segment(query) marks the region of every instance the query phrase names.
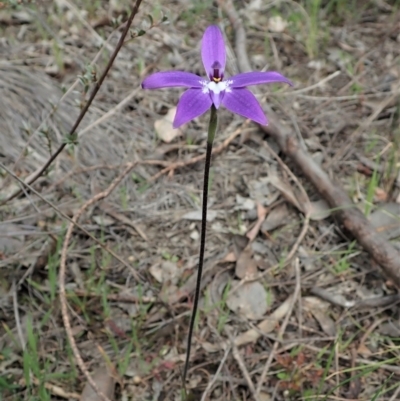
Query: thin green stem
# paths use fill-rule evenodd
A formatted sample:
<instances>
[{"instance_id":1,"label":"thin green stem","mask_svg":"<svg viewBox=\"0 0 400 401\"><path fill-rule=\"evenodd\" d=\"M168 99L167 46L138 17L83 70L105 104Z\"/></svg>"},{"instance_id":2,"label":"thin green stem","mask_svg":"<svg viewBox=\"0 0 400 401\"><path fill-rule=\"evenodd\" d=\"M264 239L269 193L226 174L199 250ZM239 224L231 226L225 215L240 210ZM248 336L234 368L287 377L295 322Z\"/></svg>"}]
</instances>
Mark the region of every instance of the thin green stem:
<instances>
[{"instance_id":1,"label":"thin green stem","mask_svg":"<svg viewBox=\"0 0 400 401\"><path fill-rule=\"evenodd\" d=\"M193 303L193 308L188 332L186 356L182 380L183 380L183 389L186 398L186 380L189 366L191 349L193 333L201 290L201 283L204 260L205 247L206 231L207 209L208 192L209 182L209 174L211 162L212 150L213 143L218 124L217 111L213 104L211 111L208 133L206 154L204 174L203 193L202 210L201 233L200 243L199 262L197 274L197 279L195 293Z\"/></svg>"}]
</instances>

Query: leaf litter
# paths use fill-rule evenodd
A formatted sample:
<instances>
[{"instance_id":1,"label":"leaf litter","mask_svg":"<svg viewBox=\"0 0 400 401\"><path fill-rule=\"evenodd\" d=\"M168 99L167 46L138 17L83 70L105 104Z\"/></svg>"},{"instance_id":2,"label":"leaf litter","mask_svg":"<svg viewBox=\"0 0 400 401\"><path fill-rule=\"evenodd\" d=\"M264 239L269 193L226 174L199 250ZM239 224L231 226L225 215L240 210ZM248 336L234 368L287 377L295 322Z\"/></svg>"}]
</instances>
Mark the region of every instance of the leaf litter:
<instances>
[{"instance_id":1,"label":"leaf litter","mask_svg":"<svg viewBox=\"0 0 400 401\"><path fill-rule=\"evenodd\" d=\"M172 107L174 108L169 109L167 113L163 118L159 119L154 122L154 127L158 137L166 143L170 143L177 137L182 135L181 127L177 129L173 128L173 122L175 117L176 111L176 107Z\"/></svg>"},{"instance_id":2,"label":"leaf litter","mask_svg":"<svg viewBox=\"0 0 400 401\"><path fill-rule=\"evenodd\" d=\"M115 391L116 381L111 372L108 368L101 367L94 372L92 376L94 382L97 386L99 390L111 400L114 400L114 395ZM81 395L80 401L103 401L103 399L92 386L88 383L86 383Z\"/></svg>"}]
</instances>

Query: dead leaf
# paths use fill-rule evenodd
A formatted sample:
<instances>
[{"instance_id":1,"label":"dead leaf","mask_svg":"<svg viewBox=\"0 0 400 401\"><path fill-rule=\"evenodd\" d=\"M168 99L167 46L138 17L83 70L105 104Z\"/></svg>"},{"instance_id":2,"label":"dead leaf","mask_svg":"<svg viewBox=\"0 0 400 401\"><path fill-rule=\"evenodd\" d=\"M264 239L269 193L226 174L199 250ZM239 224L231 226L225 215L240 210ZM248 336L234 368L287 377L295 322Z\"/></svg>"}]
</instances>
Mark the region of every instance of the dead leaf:
<instances>
[{"instance_id":1,"label":"dead leaf","mask_svg":"<svg viewBox=\"0 0 400 401\"><path fill-rule=\"evenodd\" d=\"M311 252L304 247L305 246L300 245L298 249L298 253L303 266L305 271L309 272L315 268L313 261L316 259L311 256Z\"/></svg>"},{"instance_id":2,"label":"dead leaf","mask_svg":"<svg viewBox=\"0 0 400 401\"><path fill-rule=\"evenodd\" d=\"M203 349L208 353L214 353L220 351L221 349L225 349L228 345L227 341L224 341L217 343L214 344L206 341L201 344Z\"/></svg>"},{"instance_id":3,"label":"dead leaf","mask_svg":"<svg viewBox=\"0 0 400 401\"><path fill-rule=\"evenodd\" d=\"M163 283L167 282L173 284L177 284L181 275L181 269L178 268L177 264L170 261L164 261L161 263L155 264L150 267L149 270L152 275L158 282Z\"/></svg>"},{"instance_id":4,"label":"dead leaf","mask_svg":"<svg viewBox=\"0 0 400 401\"><path fill-rule=\"evenodd\" d=\"M272 302L272 300L268 300L268 295L264 287L257 281L245 283L238 288L229 295L226 302L229 309L238 314L243 316L248 319L253 320L260 319L265 314ZM233 288L239 284L239 280L235 280L231 283Z\"/></svg>"},{"instance_id":5,"label":"dead leaf","mask_svg":"<svg viewBox=\"0 0 400 401\"><path fill-rule=\"evenodd\" d=\"M200 234L197 230L193 230L190 234L191 235L189 235L191 239L195 241L199 240L200 236Z\"/></svg>"},{"instance_id":6,"label":"dead leaf","mask_svg":"<svg viewBox=\"0 0 400 401\"><path fill-rule=\"evenodd\" d=\"M317 221L322 220L330 216L331 212L331 210L325 200L321 199L320 200L311 202L308 202L309 207L308 208L309 215L311 220ZM304 205L304 209L307 209L307 202L305 202ZM307 210L304 211L307 212Z\"/></svg>"},{"instance_id":7,"label":"dead leaf","mask_svg":"<svg viewBox=\"0 0 400 401\"><path fill-rule=\"evenodd\" d=\"M380 325L379 326L377 331L378 331L380 335L385 336L396 338L400 338L400 323L399 323L395 320L389 320L389 321Z\"/></svg>"},{"instance_id":8,"label":"dead leaf","mask_svg":"<svg viewBox=\"0 0 400 401\"><path fill-rule=\"evenodd\" d=\"M281 319L283 319L288 312L292 301L292 296L289 296L273 313L260 323L257 325L257 329L251 329L243 333L236 337L234 341L235 345L239 347L246 344L257 341L257 340L263 333L268 334L272 332ZM229 345L227 341L224 341L214 344L207 342L203 342L202 346L206 352L213 353L225 348Z\"/></svg>"},{"instance_id":9,"label":"dead leaf","mask_svg":"<svg viewBox=\"0 0 400 401\"><path fill-rule=\"evenodd\" d=\"M13 254L22 249L25 240L25 236L28 232L22 229L19 225L6 223L0 225L0 254L8 255Z\"/></svg>"},{"instance_id":10,"label":"dead leaf","mask_svg":"<svg viewBox=\"0 0 400 401\"><path fill-rule=\"evenodd\" d=\"M192 211L187 213L182 216L182 219L185 219L195 221L201 221L202 219L202 211L200 210L195 210L197 211ZM208 210L207 213L207 222L211 222L214 221L217 216L217 212L212 210Z\"/></svg>"},{"instance_id":11,"label":"dead leaf","mask_svg":"<svg viewBox=\"0 0 400 401\"><path fill-rule=\"evenodd\" d=\"M372 355L372 353L370 349L363 343L361 343L357 349L357 353L367 357Z\"/></svg>"},{"instance_id":12,"label":"dead leaf","mask_svg":"<svg viewBox=\"0 0 400 401\"><path fill-rule=\"evenodd\" d=\"M235 210L245 210L247 211L254 210L256 206L256 205L253 199L243 197L238 194L236 196L236 203Z\"/></svg>"},{"instance_id":13,"label":"dead leaf","mask_svg":"<svg viewBox=\"0 0 400 401\"><path fill-rule=\"evenodd\" d=\"M336 329L334 321L331 319L327 313L327 311L323 311L319 309L312 309L311 312L312 314L319 324L321 328L327 335L332 337L336 336Z\"/></svg>"},{"instance_id":14,"label":"dead leaf","mask_svg":"<svg viewBox=\"0 0 400 401\"><path fill-rule=\"evenodd\" d=\"M291 304L292 296L289 296L273 313L260 323L257 326L258 330L251 329L240 335L235 339L235 345L240 346L252 342L256 341L263 333L266 334L270 333L273 331L280 320L283 319L288 312Z\"/></svg>"},{"instance_id":15,"label":"dead leaf","mask_svg":"<svg viewBox=\"0 0 400 401\"><path fill-rule=\"evenodd\" d=\"M271 182L271 177L269 176L267 177L261 177L256 180L252 180L248 182L249 197L255 201L260 203L264 206L268 206L277 200L279 196L279 192L272 189L270 184Z\"/></svg>"},{"instance_id":16,"label":"dead leaf","mask_svg":"<svg viewBox=\"0 0 400 401\"><path fill-rule=\"evenodd\" d=\"M275 15L277 16L270 17L268 23L268 29L272 32L279 33L283 32L286 28L288 24L289 23L280 16L281 15Z\"/></svg>"},{"instance_id":17,"label":"dead leaf","mask_svg":"<svg viewBox=\"0 0 400 401\"><path fill-rule=\"evenodd\" d=\"M181 129L177 129L173 128L173 123L175 116L177 108L173 106L167 113L167 114L160 119L155 121L154 126L156 132L159 138L164 142L169 143L178 136L182 133Z\"/></svg>"},{"instance_id":18,"label":"dead leaf","mask_svg":"<svg viewBox=\"0 0 400 401\"><path fill-rule=\"evenodd\" d=\"M249 242L248 238L242 235L235 234L233 237L233 247L236 258L236 260L239 256L247 246L249 243Z\"/></svg>"},{"instance_id":19,"label":"dead leaf","mask_svg":"<svg viewBox=\"0 0 400 401\"><path fill-rule=\"evenodd\" d=\"M61 73L60 68L57 64L50 64L45 67L45 71L49 76L54 77L58 77L60 74Z\"/></svg>"},{"instance_id":20,"label":"dead leaf","mask_svg":"<svg viewBox=\"0 0 400 401\"><path fill-rule=\"evenodd\" d=\"M234 262L238 259L237 258L234 252L231 252L227 254L222 261L223 262Z\"/></svg>"},{"instance_id":21,"label":"dead leaf","mask_svg":"<svg viewBox=\"0 0 400 401\"><path fill-rule=\"evenodd\" d=\"M250 4L248 5L248 9L251 10L260 10L260 9L263 4L262 0L252 0Z\"/></svg>"},{"instance_id":22,"label":"dead leaf","mask_svg":"<svg viewBox=\"0 0 400 401\"><path fill-rule=\"evenodd\" d=\"M281 181L281 180L275 173L270 175L271 184L275 186L281 193L287 201L288 201L300 211L305 214L309 214L311 220L318 221L327 218L331 212L327 203L323 199L316 201L311 202L307 199L304 199L304 195L299 191L293 191L291 187L287 184Z\"/></svg>"},{"instance_id":23,"label":"dead leaf","mask_svg":"<svg viewBox=\"0 0 400 401\"><path fill-rule=\"evenodd\" d=\"M372 212L369 218L370 222L377 232L384 234L388 239L392 239L400 235L400 205L396 203L388 203L383 205L379 208Z\"/></svg>"},{"instance_id":24,"label":"dead leaf","mask_svg":"<svg viewBox=\"0 0 400 401\"><path fill-rule=\"evenodd\" d=\"M210 291L211 299L214 305L218 305L221 301L222 300L223 294L227 286L231 279L231 274L227 271L224 272L220 274L216 274L210 286Z\"/></svg>"},{"instance_id":25,"label":"dead leaf","mask_svg":"<svg viewBox=\"0 0 400 401\"><path fill-rule=\"evenodd\" d=\"M334 337L336 334L336 329L335 322L331 318L328 313L330 307L329 303L323 301L319 298L315 297L304 297L303 300L303 308L311 313L317 321L324 332L329 336Z\"/></svg>"},{"instance_id":26,"label":"dead leaf","mask_svg":"<svg viewBox=\"0 0 400 401\"><path fill-rule=\"evenodd\" d=\"M21 10L22 11L10 12L7 10L5 10L0 12L0 23L6 25L15 25L28 24L32 22L34 18L28 12Z\"/></svg>"},{"instance_id":27,"label":"dead leaf","mask_svg":"<svg viewBox=\"0 0 400 401\"><path fill-rule=\"evenodd\" d=\"M288 201L299 210L303 212L304 212L304 208L302 206L298 201L291 187L287 184L282 181L278 175L274 173L270 173L269 177L270 181L270 182L274 187L280 191L284 198Z\"/></svg>"},{"instance_id":28,"label":"dead leaf","mask_svg":"<svg viewBox=\"0 0 400 401\"><path fill-rule=\"evenodd\" d=\"M379 202L383 202L387 201L388 195L388 194L384 189L377 187L376 187L374 192L375 192L374 200Z\"/></svg>"},{"instance_id":29,"label":"dead leaf","mask_svg":"<svg viewBox=\"0 0 400 401\"><path fill-rule=\"evenodd\" d=\"M92 376L93 380L97 386L99 390L111 400L113 400L114 396L116 380L112 375L109 369L104 367L101 367L95 371L95 372ZM91 386L89 383L86 383L81 396L80 401L104 401Z\"/></svg>"},{"instance_id":30,"label":"dead leaf","mask_svg":"<svg viewBox=\"0 0 400 401\"><path fill-rule=\"evenodd\" d=\"M253 257L253 252L251 247L246 247L240 254L237 259L236 264L235 273L238 278L242 279L245 277L251 277L255 275L258 271L257 267L257 263Z\"/></svg>"},{"instance_id":31,"label":"dead leaf","mask_svg":"<svg viewBox=\"0 0 400 401\"><path fill-rule=\"evenodd\" d=\"M263 207L260 203L257 202L257 221L253 228L249 231L246 235L249 239L251 243L256 237L257 236L261 226L265 219L267 211L267 209Z\"/></svg>"},{"instance_id":32,"label":"dead leaf","mask_svg":"<svg viewBox=\"0 0 400 401\"><path fill-rule=\"evenodd\" d=\"M259 397L259 401L269 401L271 400L271 396L267 393L263 392L260 392Z\"/></svg>"},{"instance_id":33,"label":"dead leaf","mask_svg":"<svg viewBox=\"0 0 400 401\"><path fill-rule=\"evenodd\" d=\"M112 225L115 224L115 220L112 218L107 216L101 215L95 215L91 217L95 222L98 225L102 227L107 227Z\"/></svg>"},{"instance_id":34,"label":"dead leaf","mask_svg":"<svg viewBox=\"0 0 400 401\"><path fill-rule=\"evenodd\" d=\"M285 224L287 219L289 215L289 211L286 204L284 203L280 205L279 205L271 210L268 214L266 218L261 227L262 231L266 231L267 232L272 231L277 228Z\"/></svg>"}]
</instances>

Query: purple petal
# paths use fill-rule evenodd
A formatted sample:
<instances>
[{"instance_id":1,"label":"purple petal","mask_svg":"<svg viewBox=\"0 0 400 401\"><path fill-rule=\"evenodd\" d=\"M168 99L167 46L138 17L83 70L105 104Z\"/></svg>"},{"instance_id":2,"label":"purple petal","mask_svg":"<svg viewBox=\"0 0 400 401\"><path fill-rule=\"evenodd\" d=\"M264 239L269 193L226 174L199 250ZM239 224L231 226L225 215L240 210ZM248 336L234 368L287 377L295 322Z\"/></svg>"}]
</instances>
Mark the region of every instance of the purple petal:
<instances>
[{"instance_id":1,"label":"purple petal","mask_svg":"<svg viewBox=\"0 0 400 401\"><path fill-rule=\"evenodd\" d=\"M218 69L221 75L223 74L225 68L226 60L226 53L224 41L222 33L218 26L212 25L207 28L203 35L201 53L203 64L207 74L207 76L211 78L214 74L214 69Z\"/></svg>"},{"instance_id":2,"label":"purple petal","mask_svg":"<svg viewBox=\"0 0 400 401\"><path fill-rule=\"evenodd\" d=\"M274 71L267 72L252 72L242 73L234 76L226 80L232 81L231 87L236 88L267 83L283 82L293 86L292 82L285 77L279 73Z\"/></svg>"},{"instance_id":3,"label":"purple petal","mask_svg":"<svg viewBox=\"0 0 400 401\"><path fill-rule=\"evenodd\" d=\"M170 87L185 87L200 88L203 86L201 82L205 80L194 74L188 72L178 71L167 71L163 72L158 72L151 75L146 78L142 83L142 89L156 89Z\"/></svg>"},{"instance_id":4,"label":"purple petal","mask_svg":"<svg viewBox=\"0 0 400 401\"><path fill-rule=\"evenodd\" d=\"M252 120L262 125L267 125L267 119L258 101L252 93L248 90L244 88L231 88L231 91L226 91L224 96L222 100L222 104L228 109L234 113L236 113Z\"/></svg>"},{"instance_id":5,"label":"purple petal","mask_svg":"<svg viewBox=\"0 0 400 401\"><path fill-rule=\"evenodd\" d=\"M220 106L223 95L222 93L215 93L211 91L210 90L209 94L211 98L212 102L216 108L217 110Z\"/></svg>"},{"instance_id":6,"label":"purple petal","mask_svg":"<svg viewBox=\"0 0 400 401\"><path fill-rule=\"evenodd\" d=\"M207 111L212 105L212 101L208 93L204 93L201 89L188 89L181 97L177 106L177 110L173 124L173 128L177 128L185 123L201 115Z\"/></svg>"}]
</instances>

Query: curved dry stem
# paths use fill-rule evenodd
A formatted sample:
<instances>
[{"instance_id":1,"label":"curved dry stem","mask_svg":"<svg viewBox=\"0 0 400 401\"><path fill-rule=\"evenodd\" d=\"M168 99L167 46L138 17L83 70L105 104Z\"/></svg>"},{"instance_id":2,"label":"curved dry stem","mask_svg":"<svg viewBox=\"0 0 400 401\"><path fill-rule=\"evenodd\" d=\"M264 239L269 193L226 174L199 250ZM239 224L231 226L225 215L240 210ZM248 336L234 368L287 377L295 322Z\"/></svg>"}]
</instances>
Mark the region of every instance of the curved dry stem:
<instances>
[{"instance_id":1,"label":"curved dry stem","mask_svg":"<svg viewBox=\"0 0 400 401\"><path fill-rule=\"evenodd\" d=\"M106 395L102 393L88 371L77 347L77 345L73 336L71 325L69 320L66 296L65 286L66 264L68 248L69 243L72 236L73 229L77 224L79 218L86 209L93 204L109 196L110 194L122 180L134 167L138 163L130 163L126 168L121 175L117 177L109 187L104 191L98 194L86 202L73 217L71 222L69 225L63 245L61 255L59 279L59 285L61 309L64 326L75 358L78 365L84 375L91 386L102 399L104 401L111 401Z\"/></svg>"},{"instance_id":2,"label":"curved dry stem","mask_svg":"<svg viewBox=\"0 0 400 401\"><path fill-rule=\"evenodd\" d=\"M24 189L26 188L30 190L31 192L37 196L54 210L62 217L72 223L73 221L69 216L64 213L51 202L46 199L37 191L31 186L23 181L18 177L10 170L6 166L0 162L0 168L4 169L8 174L22 185ZM140 277L136 271L122 258L115 253L95 237L81 225L75 221L74 225L78 228L89 237L98 245L112 256L131 271L136 280L140 282ZM135 162L136 163L132 163L132 168L139 163Z\"/></svg>"},{"instance_id":3,"label":"curved dry stem","mask_svg":"<svg viewBox=\"0 0 400 401\"><path fill-rule=\"evenodd\" d=\"M205 160L206 155L205 153L198 156L192 158L186 161L180 161L173 163L169 165L159 172L150 178L150 181L154 181L163 175L173 171L178 168L183 167L197 163L197 162ZM224 149L228 147L231 142L238 136L244 132L247 132L245 127L249 124L247 120L243 125L232 133L224 142L217 146L213 148L212 153L213 156L222 152Z\"/></svg>"},{"instance_id":4,"label":"curved dry stem","mask_svg":"<svg viewBox=\"0 0 400 401\"><path fill-rule=\"evenodd\" d=\"M66 174L56 182L51 185L46 191L45 193L51 193L54 189L58 187L68 179L73 176L79 174L86 173L102 169L107 170L113 170L118 169L127 165L125 162L123 165L114 165L100 164L88 167L81 168L73 170L72 170Z\"/></svg>"}]
</instances>

